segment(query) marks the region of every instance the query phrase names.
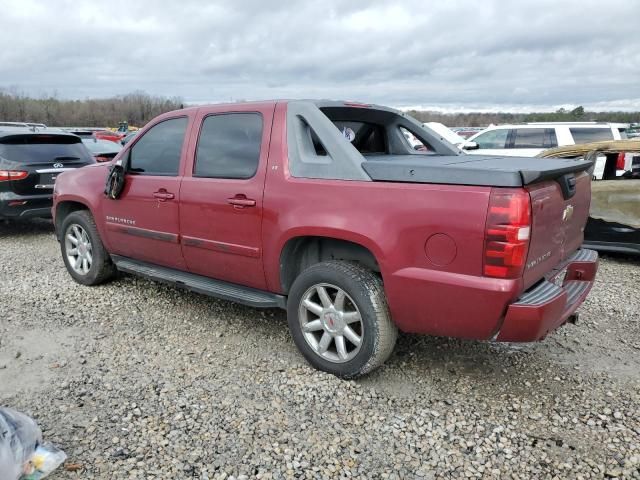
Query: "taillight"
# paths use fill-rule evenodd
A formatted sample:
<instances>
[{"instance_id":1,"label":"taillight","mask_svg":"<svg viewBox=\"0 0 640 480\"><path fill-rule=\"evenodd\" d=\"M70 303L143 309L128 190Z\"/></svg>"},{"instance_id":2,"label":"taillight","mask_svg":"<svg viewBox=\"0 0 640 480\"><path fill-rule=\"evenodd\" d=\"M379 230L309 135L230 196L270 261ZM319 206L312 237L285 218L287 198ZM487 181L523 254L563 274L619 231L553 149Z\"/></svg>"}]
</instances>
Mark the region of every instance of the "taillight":
<instances>
[{"instance_id":1,"label":"taillight","mask_svg":"<svg viewBox=\"0 0 640 480\"><path fill-rule=\"evenodd\" d=\"M113 159L111 157L101 156L100 157L99 155L94 157L96 161L101 163L103 162L107 162Z\"/></svg>"},{"instance_id":2,"label":"taillight","mask_svg":"<svg viewBox=\"0 0 640 480\"><path fill-rule=\"evenodd\" d=\"M531 230L531 210L529 193L522 189L499 189L495 188L491 191L485 230L484 259L483 271L485 276L500 278L517 278L522 275L527 256Z\"/></svg>"},{"instance_id":3,"label":"taillight","mask_svg":"<svg viewBox=\"0 0 640 480\"><path fill-rule=\"evenodd\" d=\"M625 154L624 152L620 152L617 157L616 165L616 169L619 170L625 170Z\"/></svg>"},{"instance_id":4,"label":"taillight","mask_svg":"<svg viewBox=\"0 0 640 480\"><path fill-rule=\"evenodd\" d=\"M29 173L25 171L2 170L0 170L0 181L22 180L28 177Z\"/></svg>"}]
</instances>

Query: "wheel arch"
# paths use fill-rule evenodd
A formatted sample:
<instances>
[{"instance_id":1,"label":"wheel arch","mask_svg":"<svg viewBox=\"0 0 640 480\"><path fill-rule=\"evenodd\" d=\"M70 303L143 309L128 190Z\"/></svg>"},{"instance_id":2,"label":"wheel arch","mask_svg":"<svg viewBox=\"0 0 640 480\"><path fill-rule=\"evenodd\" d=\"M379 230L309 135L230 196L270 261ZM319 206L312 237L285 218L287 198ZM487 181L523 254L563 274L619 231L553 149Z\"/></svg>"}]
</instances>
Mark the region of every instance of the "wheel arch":
<instances>
[{"instance_id":1,"label":"wheel arch","mask_svg":"<svg viewBox=\"0 0 640 480\"><path fill-rule=\"evenodd\" d=\"M337 260L350 261L360 264L377 273L382 273L379 259L372 248L355 241L333 236L305 235L290 237L284 244L281 250L279 267L280 281L280 286L285 294L288 292L296 277L305 269L317 263L329 260Z\"/></svg>"},{"instance_id":2,"label":"wheel arch","mask_svg":"<svg viewBox=\"0 0 640 480\"><path fill-rule=\"evenodd\" d=\"M75 200L64 200L56 203L54 216L55 220L55 224L54 224L56 233L59 239L61 235L61 230L62 224L64 220L70 213L81 210L86 210L93 214L89 206L82 202Z\"/></svg>"}]
</instances>

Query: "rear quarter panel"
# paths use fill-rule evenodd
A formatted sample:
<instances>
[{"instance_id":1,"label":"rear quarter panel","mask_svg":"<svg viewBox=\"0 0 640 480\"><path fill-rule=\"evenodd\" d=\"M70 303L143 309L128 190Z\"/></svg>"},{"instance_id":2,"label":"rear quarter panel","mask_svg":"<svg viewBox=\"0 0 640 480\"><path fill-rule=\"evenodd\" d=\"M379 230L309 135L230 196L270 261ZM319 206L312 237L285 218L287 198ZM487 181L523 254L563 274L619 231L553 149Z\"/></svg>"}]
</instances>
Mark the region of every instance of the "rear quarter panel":
<instances>
[{"instance_id":1,"label":"rear quarter panel","mask_svg":"<svg viewBox=\"0 0 640 480\"><path fill-rule=\"evenodd\" d=\"M264 197L263 235L265 273L269 290L281 293L280 261L282 249L290 239L301 236L319 236L347 240L368 248L374 255L380 267L392 315L400 328L406 331L487 338L503 313L504 303L490 303L486 318L491 318L491 325L474 330L474 317L457 315L463 302L465 311L482 311L486 285L477 290L473 284L481 275L485 225L490 188L484 187L293 178L288 171L284 109L279 105L274 123ZM496 288L502 296L511 287L496 283ZM427 255L425 247L429 239L431 257ZM412 287L418 284L425 288L416 290Z\"/></svg>"}]
</instances>

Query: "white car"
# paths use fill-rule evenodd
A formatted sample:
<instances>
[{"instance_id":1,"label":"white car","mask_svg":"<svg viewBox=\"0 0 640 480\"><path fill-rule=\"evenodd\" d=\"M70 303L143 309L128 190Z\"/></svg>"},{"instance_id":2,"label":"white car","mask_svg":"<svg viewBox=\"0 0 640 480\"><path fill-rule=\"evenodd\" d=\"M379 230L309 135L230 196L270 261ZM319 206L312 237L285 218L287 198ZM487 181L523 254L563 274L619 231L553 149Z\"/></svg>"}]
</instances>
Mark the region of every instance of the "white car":
<instances>
[{"instance_id":1,"label":"white car","mask_svg":"<svg viewBox=\"0 0 640 480\"><path fill-rule=\"evenodd\" d=\"M554 147L601 141L626 139L627 124L592 122L551 122L547 123L533 123L492 126L474 135L464 142L461 146L467 153L472 154L529 157L533 157L544 150ZM601 178L604 168L604 157L597 161L593 177Z\"/></svg>"}]
</instances>

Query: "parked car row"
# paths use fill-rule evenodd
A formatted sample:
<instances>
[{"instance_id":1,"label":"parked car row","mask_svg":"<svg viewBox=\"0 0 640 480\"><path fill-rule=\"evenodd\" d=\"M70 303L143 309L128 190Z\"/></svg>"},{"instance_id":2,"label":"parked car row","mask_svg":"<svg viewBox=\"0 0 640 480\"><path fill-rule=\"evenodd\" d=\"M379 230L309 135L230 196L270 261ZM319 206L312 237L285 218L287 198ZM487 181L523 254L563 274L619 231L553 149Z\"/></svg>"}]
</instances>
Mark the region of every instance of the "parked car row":
<instances>
[{"instance_id":1,"label":"parked car row","mask_svg":"<svg viewBox=\"0 0 640 480\"><path fill-rule=\"evenodd\" d=\"M573 145L606 140L618 140L627 138L626 133L627 124L588 122L557 122L541 123L537 122L517 125L504 125L492 126L472 136L465 142L461 143L461 148L471 154L535 157L544 150L560 146ZM597 161L594 173L595 178L602 178L604 163L604 156Z\"/></svg>"}]
</instances>

